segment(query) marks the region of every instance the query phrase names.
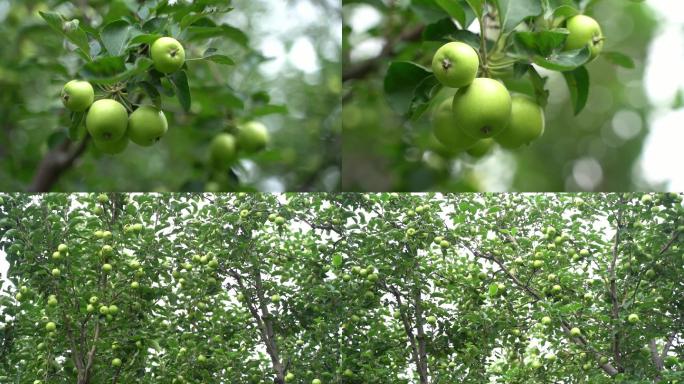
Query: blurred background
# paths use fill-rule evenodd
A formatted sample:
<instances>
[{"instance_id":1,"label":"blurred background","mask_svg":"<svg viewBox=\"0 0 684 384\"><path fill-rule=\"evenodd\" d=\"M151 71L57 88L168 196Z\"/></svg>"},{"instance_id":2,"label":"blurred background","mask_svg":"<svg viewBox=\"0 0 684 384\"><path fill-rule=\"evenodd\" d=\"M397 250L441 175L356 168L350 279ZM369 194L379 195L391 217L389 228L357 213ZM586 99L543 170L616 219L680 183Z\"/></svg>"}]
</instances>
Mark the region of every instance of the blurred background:
<instances>
[{"instance_id":1,"label":"blurred background","mask_svg":"<svg viewBox=\"0 0 684 384\"><path fill-rule=\"evenodd\" d=\"M216 37L208 41L184 42L187 58L198 57L210 46L233 59L237 65L225 66L205 61L188 62L188 74L193 103L190 113L184 113L176 98L163 97L163 103L170 129L161 142L151 148L142 148L132 144L119 156L103 156L88 147L50 188L59 191L168 191L239 190L282 191L337 190L340 184L341 139L340 96L341 17L339 0L235 0L220 2L234 7L232 12L210 16L218 23L238 28L237 38ZM65 47L63 39L52 31L39 15L39 11L59 12L69 19L76 18L95 28L145 6L153 6L161 1L114 0L110 1L0 0L0 37L5 43L0 46L0 191L20 191L29 189L41 159L62 142L70 119L61 104L59 96L63 84L75 76L84 63ZM273 142L268 150L240 162L234 173L217 178L211 175L206 163L209 141L233 119L247 116L260 120L268 127ZM193 0L169 0L169 6L192 6ZM255 104L270 106L256 110Z\"/></svg>"},{"instance_id":2,"label":"blurred background","mask_svg":"<svg viewBox=\"0 0 684 384\"><path fill-rule=\"evenodd\" d=\"M429 114L414 122L405 122L389 108L383 93L383 78L390 60L410 60L428 66L434 52L426 48L410 32L424 22L407 1L352 0L343 2L343 188L347 190L448 191L570 191L684 190L684 174L678 166L684 162L684 153L679 149L684 140L684 101L681 91L684 85L684 3L665 0L642 2L618 0L593 0L589 13L601 24L606 40L604 51L617 51L629 55L635 62L635 69L616 67L602 57L587 65L590 75L590 88L587 106L578 116L574 116L568 90L562 75L556 72L542 71L542 75L549 76L547 88L550 92L545 135L530 146L516 151L496 149L480 160L465 155L450 159L427 150L424 142L430 131Z\"/></svg>"}]
</instances>

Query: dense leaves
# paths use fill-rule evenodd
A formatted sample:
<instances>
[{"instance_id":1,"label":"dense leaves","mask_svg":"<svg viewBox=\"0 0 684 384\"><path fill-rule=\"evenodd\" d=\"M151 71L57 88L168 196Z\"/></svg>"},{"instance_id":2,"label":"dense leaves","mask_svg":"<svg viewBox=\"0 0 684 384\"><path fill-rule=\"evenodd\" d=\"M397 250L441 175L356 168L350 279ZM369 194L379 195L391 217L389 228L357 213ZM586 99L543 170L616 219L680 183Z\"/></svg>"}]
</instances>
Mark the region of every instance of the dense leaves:
<instances>
[{"instance_id":1,"label":"dense leaves","mask_svg":"<svg viewBox=\"0 0 684 384\"><path fill-rule=\"evenodd\" d=\"M0 245L10 266L0 294L0 362L1 382L102 383L115 379L122 382L312 383L433 383L672 382L682 379L683 270L684 212L681 194L540 195L398 195L394 194L196 195L51 195L3 195L0 204Z\"/></svg>"}]
</instances>

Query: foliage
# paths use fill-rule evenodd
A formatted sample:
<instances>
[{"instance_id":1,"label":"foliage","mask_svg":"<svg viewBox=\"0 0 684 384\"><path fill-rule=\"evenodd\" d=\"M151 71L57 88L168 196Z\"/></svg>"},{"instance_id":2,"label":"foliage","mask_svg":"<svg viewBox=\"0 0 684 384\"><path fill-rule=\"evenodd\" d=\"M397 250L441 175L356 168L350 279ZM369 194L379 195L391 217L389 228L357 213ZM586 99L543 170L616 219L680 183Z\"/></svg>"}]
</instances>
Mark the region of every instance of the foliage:
<instances>
[{"instance_id":1,"label":"foliage","mask_svg":"<svg viewBox=\"0 0 684 384\"><path fill-rule=\"evenodd\" d=\"M274 87L284 87L290 81L299 83L304 74L290 68L283 68L279 74L288 76L288 81L273 81L258 68L274 58L266 57L255 48L260 38L252 24L264 11L262 2L218 1L187 2L149 1L3 1L7 8L0 31L0 36L11 43L1 49L2 64L0 72L3 124L0 154L0 172L3 190L87 189L92 190L183 190L336 189L333 169L339 168L334 157L326 155L336 143L336 121L328 115L338 102L334 89L317 86L326 83L336 63L323 61L319 73L311 75L308 86L298 85L295 89L299 94L288 99L287 92L279 92ZM99 97L114 97L129 107L141 104L152 104L163 108L169 121L169 133L152 149L130 146L123 154L111 157L99 152L85 136L84 113L68 113L60 106L59 93L63 85L73 78L85 79L93 84ZM208 164L210 140L220 132L236 133L240 124L252 120L264 121L272 134L272 142L265 152L241 155L242 160L227 171L215 170ZM186 64L182 70L166 75L154 70L148 47L160 36L173 36L182 43L186 52ZM302 106L301 99L317 92L319 109Z\"/></svg>"},{"instance_id":2,"label":"foliage","mask_svg":"<svg viewBox=\"0 0 684 384\"><path fill-rule=\"evenodd\" d=\"M496 190L525 190L536 191L633 189L639 180L633 180L631 167L641 149L640 136L623 139L601 128L619 110L635 110L641 117L647 105L619 97L626 84L615 73L637 79L643 66L632 58L642 57L653 23L645 6L639 2L559 0L487 1L445 1L431 0L386 4L380 1L344 1L345 56L343 79L346 91L343 109L345 138L343 183L348 190L447 191ZM547 126L545 134L529 146L512 151L498 148L483 160L444 148L431 136L430 115L442 101L453 96L455 91L441 85L429 69L434 54L440 46L451 41L462 41L478 50L481 62L479 76L500 79L511 92L530 95L546 110ZM565 25L566 19L580 13L593 16L605 30L604 52L594 62L588 47L566 51L565 44L569 32ZM593 183L577 181L578 170L572 168L578 158L595 160L600 171L587 176ZM615 16L636 26L629 37L619 33L608 19ZM381 20L375 25L363 31L361 15L376 13ZM378 55L372 56L371 41L384 44ZM362 163L372 164L369 169L361 168Z\"/></svg>"},{"instance_id":3,"label":"foliage","mask_svg":"<svg viewBox=\"0 0 684 384\"><path fill-rule=\"evenodd\" d=\"M683 270L684 208L679 194L509 195L505 194L415 195L379 194L234 194L216 195L146 194L0 195L0 245L9 263L7 278L12 284L1 288L0 383L49 383L151 382L309 383L318 378L324 383L542 383L675 382L682 379ZM110 312L87 311L92 296ZM636 322L626 321L631 313L639 316ZM55 331L45 329L48 322L55 322ZM576 327L580 336L569 334Z\"/></svg>"}]
</instances>

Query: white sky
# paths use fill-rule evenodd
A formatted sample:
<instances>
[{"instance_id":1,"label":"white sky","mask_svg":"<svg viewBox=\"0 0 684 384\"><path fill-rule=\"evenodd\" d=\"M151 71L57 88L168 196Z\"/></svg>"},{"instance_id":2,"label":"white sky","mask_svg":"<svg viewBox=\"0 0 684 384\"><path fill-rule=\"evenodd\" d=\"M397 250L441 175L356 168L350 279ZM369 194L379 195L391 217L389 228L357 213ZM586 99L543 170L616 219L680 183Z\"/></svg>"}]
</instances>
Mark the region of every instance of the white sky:
<instances>
[{"instance_id":1,"label":"white sky","mask_svg":"<svg viewBox=\"0 0 684 384\"><path fill-rule=\"evenodd\" d=\"M666 190L675 191L684 190L684 174L676 165L684 163L684 152L680 149L684 140L684 109L672 110L671 106L678 90L684 90L684 6L684 2L669 0L651 0L647 3L656 13L659 26L648 50L644 80L648 101L656 109L647 117L648 125L644 123L636 112L627 108L618 110L606 126L613 131L613 135L624 141L633 139L646 125L649 129L643 151L633 172L637 185L642 181L653 183L665 183ZM497 150L488 158L475 164L475 173L485 176L481 179L482 188L489 191L508 191L513 179L499 176L512 173L516 166L514 157L505 151ZM568 189L592 190L600 185L605 171L592 156L577 158L567 182ZM357 35L362 33L382 22L382 17L371 5L354 6L349 18L349 23ZM383 44L382 39L369 38L359 41L351 41L356 47L351 56L355 61L377 55ZM626 27L617 29L616 34L631 29ZM477 31L477 21L469 29ZM551 76L550 83L554 87L555 76ZM607 92L603 89L593 89L594 92ZM622 36L612 36L618 40ZM609 24L611 19L604 22Z\"/></svg>"}]
</instances>

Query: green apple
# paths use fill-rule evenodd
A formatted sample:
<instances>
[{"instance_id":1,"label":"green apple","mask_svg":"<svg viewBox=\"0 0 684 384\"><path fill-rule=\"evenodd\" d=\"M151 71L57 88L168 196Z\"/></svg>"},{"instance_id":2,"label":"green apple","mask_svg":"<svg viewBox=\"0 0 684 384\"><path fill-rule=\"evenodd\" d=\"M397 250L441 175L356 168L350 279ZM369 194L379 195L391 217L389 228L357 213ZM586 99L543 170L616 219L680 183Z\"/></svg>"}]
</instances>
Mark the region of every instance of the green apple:
<instances>
[{"instance_id":1,"label":"green apple","mask_svg":"<svg viewBox=\"0 0 684 384\"><path fill-rule=\"evenodd\" d=\"M90 313L94 312L95 308L92 304L87 304L86 309L87 312Z\"/></svg>"},{"instance_id":2,"label":"green apple","mask_svg":"<svg viewBox=\"0 0 684 384\"><path fill-rule=\"evenodd\" d=\"M281 299L280 295L276 294L275 294L271 296L271 301L275 303L279 302Z\"/></svg>"},{"instance_id":3,"label":"green apple","mask_svg":"<svg viewBox=\"0 0 684 384\"><path fill-rule=\"evenodd\" d=\"M511 97L505 86L498 81L488 78L476 78L469 86L459 89L453 99L452 109L455 120L464 133L473 138L480 139L494 137L503 131L508 124L510 118L512 105Z\"/></svg>"},{"instance_id":4,"label":"green apple","mask_svg":"<svg viewBox=\"0 0 684 384\"><path fill-rule=\"evenodd\" d=\"M347 369L343 372L343 376L347 377L351 377L355 374L354 373L351 369Z\"/></svg>"},{"instance_id":5,"label":"green apple","mask_svg":"<svg viewBox=\"0 0 684 384\"><path fill-rule=\"evenodd\" d=\"M57 277L59 277L61 273L60 269L58 268L53 268L51 272L52 276Z\"/></svg>"},{"instance_id":6,"label":"green apple","mask_svg":"<svg viewBox=\"0 0 684 384\"><path fill-rule=\"evenodd\" d=\"M197 361L200 363L206 362L207 359L206 358L203 354L201 354L197 356Z\"/></svg>"},{"instance_id":7,"label":"green apple","mask_svg":"<svg viewBox=\"0 0 684 384\"><path fill-rule=\"evenodd\" d=\"M169 37L161 37L154 42L151 47L151 57L153 61L155 69L163 73L171 73L180 69L183 65L185 61L185 52L183 46L176 39Z\"/></svg>"},{"instance_id":8,"label":"green apple","mask_svg":"<svg viewBox=\"0 0 684 384\"><path fill-rule=\"evenodd\" d=\"M511 115L508 125L495 139L502 147L509 149L514 149L524 145L528 145L543 134L545 127L544 111L536 102L534 99L526 95L516 94L511 97L512 103Z\"/></svg>"},{"instance_id":9,"label":"green apple","mask_svg":"<svg viewBox=\"0 0 684 384\"><path fill-rule=\"evenodd\" d=\"M96 304L98 301L98 297L96 296L91 296L89 299L89 303L94 304Z\"/></svg>"},{"instance_id":10,"label":"green apple","mask_svg":"<svg viewBox=\"0 0 684 384\"><path fill-rule=\"evenodd\" d=\"M448 248L450 247L450 243L446 240L442 240L440 243L440 247L443 248Z\"/></svg>"},{"instance_id":11,"label":"green apple","mask_svg":"<svg viewBox=\"0 0 684 384\"><path fill-rule=\"evenodd\" d=\"M55 331L56 327L56 324L53 322L49 322L45 325L45 329L50 332L53 331Z\"/></svg>"},{"instance_id":12,"label":"green apple","mask_svg":"<svg viewBox=\"0 0 684 384\"><path fill-rule=\"evenodd\" d=\"M321 380L316 378L317 379L313 379L311 383L312 384L322 384L322 381Z\"/></svg>"},{"instance_id":13,"label":"green apple","mask_svg":"<svg viewBox=\"0 0 684 384\"><path fill-rule=\"evenodd\" d=\"M461 42L450 42L439 48L433 57L432 64L432 69L435 76L439 82L448 87L459 88L472 83L476 76L479 68L479 57L477 52L469 45Z\"/></svg>"},{"instance_id":14,"label":"green apple","mask_svg":"<svg viewBox=\"0 0 684 384\"><path fill-rule=\"evenodd\" d=\"M101 152L109 155L113 155L121 153L127 148L129 142L129 138L125 135L117 140L113 141L107 141L93 140L95 147Z\"/></svg>"},{"instance_id":15,"label":"green apple","mask_svg":"<svg viewBox=\"0 0 684 384\"><path fill-rule=\"evenodd\" d=\"M60 260L62 256L62 254L60 252L56 251L52 253L52 259L56 260Z\"/></svg>"},{"instance_id":16,"label":"green apple","mask_svg":"<svg viewBox=\"0 0 684 384\"><path fill-rule=\"evenodd\" d=\"M103 305L101 307L100 305L99 312L103 315L107 315L109 312L109 308L107 306Z\"/></svg>"},{"instance_id":17,"label":"green apple","mask_svg":"<svg viewBox=\"0 0 684 384\"><path fill-rule=\"evenodd\" d=\"M117 367L121 366L122 362L119 358L114 358L111 363L111 364L113 367Z\"/></svg>"},{"instance_id":18,"label":"green apple","mask_svg":"<svg viewBox=\"0 0 684 384\"><path fill-rule=\"evenodd\" d=\"M63 253L67 251L68 249L67 245L65 244L59 244L58 249L58 251Z\"/></svg>"},{"instance_id":19,"label":"green apple","mask_svg":"<svg viewBox=\"0 0 684 384\"><path fill-rule=\"evenodd\" d=\"M570 330L570 334L572 337L576 337L581 336L581 332L579 328L575 327L574 327Z\"/></svg>"},{"instance_id":20,"label":"green apple","mask_svg":"<svg viewBox=\"0 0 684 384\"><path fill-rule=\"evenodd\" d=\"M56 306L58 303L58 301L55 295L50 295L47 302L48 306Z\"/></svg>"},{"instance_id":21,"label":"green apple","mask_svg":"<svg viewBox=\"0 0 684 384\"><path fill-rule=\"evenodd\" d=\"M544 261L542 260L534 260L533 263L533 268L540 268L544 265Z\"/></svg>"},{"instance_id":22,"label":"green apple","mask_svg":"<svg viewBox=\"0 0 684 384\"><path fill-rule=\"evenodd\" d=\"M61 93L61 98L65 107L70 110L76 112L83 112L94 103L94 90L91 84L88 81L72 80L65 85Z\"/></svg>"},{"instance_id":23,"label":"green apple","mask_svg":"<svg viewBox=\"0 0 684 384\"><path fill-rule=\"evenodd\" d=\"M596 58L602 51L604 38L600 26L597 21L590 17L585 15L577 15L567 19L566 26L569 32L565 45L565 50L574 50L583 48L588 45L592 60Z\"/></svg>"},{"instance_id":24,"label":"green apple","mask_svg":"<svg viewBox=\"0 0 684 384\"><path fill-rule=\"evenodd\" d=\"M276 217L275 222L276 225L281 226L285 224L285 218L281 216L277 216L279 217Z\"/></svg>"},{"instance_id":25,"label":"green apple","mask_svg":"<svg viewBox=\"0 0 684 384\"><path fill-rule=\"evenodd\" d=\"M224 170L229 168L236 158L236 141L233 135L226 133L221 133L214 137L210 145L209 151L210 161L215 168Z\"/></svg>"},{"instance_id":26,"label":"green apple","mask_svg":"<svg viewBox=\"0 0 684 384\"><path fill-rule=\"evenodd\" d=\"M104 245L101 250L101 254L104 255L109 255L113 252L113 248L109 245Z\"/></svg>"},{"instance_id":27,"label":"green apple","mask_svg":"<svg viewBox=\"0 0 684 384\"><path fill-rule=\"evenodd\" d=\"M641 198L641 203L644 204L648 204L652 202L652 196L648 194L644 194ZM641 224L640 222L639 224Z\"/></svg>"},{"instance_id":28,"label":"green apple","mask_svg":"<svg viewBox=\"0 0 684 384\"><path fill-rule=\"evenodd\" d=\"M544 316L541 320L542 325L550 325L552 321L550 317L546 316Z\"/></svg>"},{"instance_id":29,"label":"green apple","mask_svg":"<svg viewBox=\"0 0 684 384\"><path fill-rule=\"evenodd\" d=\"M86 126L88 131L94 140L102 142L115 142L122 138L126 132L128 124L128 114L124 106L115 100L107 99L102 99L93 103L86 117Z\"/></svg>"},{"instance_id":30,"label":"green apple","mask_svg":"<svg viewBox=\"0 0 684 384\"><path fill-rule=\"evenodd\" d=\"M437 322L437 320L435 316L428 316L426 319L427 323L433 325L435 325Z\"/></svg>"},{"instance_id":31,"label":"green apple","mask_svg":"<svg viewBox=\"0 0 684 384\"><path fill-rule=\"evenodd\" d=\"M463 133L463 132L456 123L454 117L452 110L453 99L448 98L441 103L435 110L432 115L433 134L439 144L443 145L448 152L455 154L471 147L477 142L477 140Z\"/></svg>"},{"instance_id":32,"label":"green apple","mask_svg":"<svg viewBox=\"0 0 684 384\"><path fill-rule=\"evenodd\" d=\"M291 372L290 372L286 374L284 379L286 383L287 382L290 382L294 380L295 379L295 375Z\"/></svg>"},{"instance_id":33,"label":"green apple","mask_svg":"<svg viewBox=\"0 0 684 384\"><path fill-rule=\"evenodd\" d=\"M632 324L635 324L639 322L639 318L637 314L636 314L633 313L628 316L628 322Z\"/></svg>"},{"instance_id":34,"label":"green apple","mask_svg":"<svg viewBox=\"0 0 684 384\"><path fill-rule=\"evenodd\" d=\"M153 106L142 106L137 109L130 115L128 123L128 137L135 143L141 146L150 146L161 139L168 129L168 125L167 120L163 112L159 109Z\"/></svg>"},{"instance_id":35,"label":"green apple","mask_svg":"<svg viewBox=\"0 0 684 384\"><path fill-rule=\"evenodd\" d=\"M470 148L466 152L471 156L478 159L483 157L489 153L493 147L494 143L494 139L488 138L490 139L483 139L478 141Z\"/></svg>"},{"instance_id":36,"label":"green apple","mask_svg":"<svg viewBox=\"0 0 684 384\"><path fill-rule=\"evenodd\" d=\"M247 152L253 153L263 149L266 147L270 140L268 130L262 123L255 121L250 121L239 126L237 139L238 143L238 148Z\"/></svg>"},{"instance_id":37,"label":"green apple","mask_svg":"<svg viewBox=\"0 0 684 384\"><path fill-rule=\"evenodd\" d=\"M108 314L116 314L118 312L118 308L117 306L112 304L108 308Z\"/></svg>"},{"instance_id":38,"label":"green apple","mask_svg":"<svg viewBox=\"0 0 684 384\"><path fill-rule=\"evenodd\" d=\"M561 292L562 289L561 286L556 284L555 286L554 284L551 290L553 294L554 293L557 294Z\"/></svg>"},{"instance_id":39,"label":"green apple","mask_svg":"<svg viewBox=\"0 0 684 384\"><path fill-rule=\"evenodd\" d=\"M133 281L130 286L131 286L132 289L138 289L140 286L138 282L137 281Z\"/></svg>"}]
</instances>

